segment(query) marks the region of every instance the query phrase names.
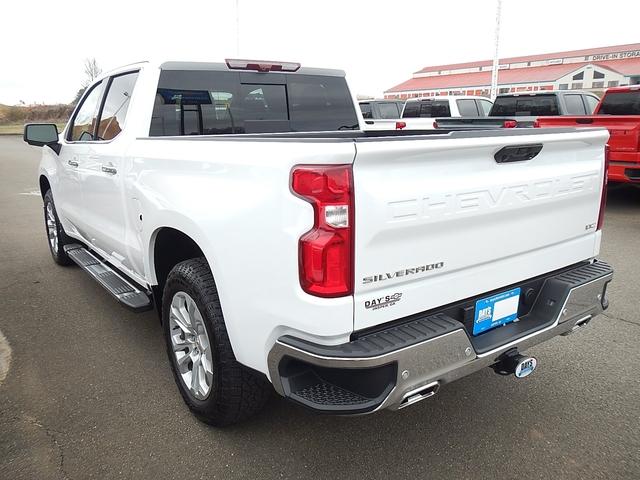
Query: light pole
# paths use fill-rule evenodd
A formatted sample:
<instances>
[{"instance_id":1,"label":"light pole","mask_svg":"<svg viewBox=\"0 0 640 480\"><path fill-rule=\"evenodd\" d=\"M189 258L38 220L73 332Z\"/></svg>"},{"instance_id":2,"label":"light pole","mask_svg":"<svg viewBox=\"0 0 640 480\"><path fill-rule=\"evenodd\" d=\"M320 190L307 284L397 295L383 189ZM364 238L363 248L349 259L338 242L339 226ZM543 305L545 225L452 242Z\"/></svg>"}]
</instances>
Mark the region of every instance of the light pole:
<instances>
[{"instance_id":1,"label":"light pole","mask_svg":"<svg viewBox=\"0 0 640 480\"><path fill-rule=\"evenodd\" d=\"M239 12L239 0L235 0L236 25L236 57L240 59L240 32L239 27L240 29Z\"/></svg>"},{"instance_id":2,"label":"light pole","mask_svg":"<svg viewBox=\"0 0 640 480\"><path fill-rule=\"evenodd\" d=\"M492 68L491 87L491 100L494 101L497 95L498 85L499 57L499 38L500 30L501 8L501 0L497 0L496 12L495 31L495 48Z\"/></svg>"}]
</instances>

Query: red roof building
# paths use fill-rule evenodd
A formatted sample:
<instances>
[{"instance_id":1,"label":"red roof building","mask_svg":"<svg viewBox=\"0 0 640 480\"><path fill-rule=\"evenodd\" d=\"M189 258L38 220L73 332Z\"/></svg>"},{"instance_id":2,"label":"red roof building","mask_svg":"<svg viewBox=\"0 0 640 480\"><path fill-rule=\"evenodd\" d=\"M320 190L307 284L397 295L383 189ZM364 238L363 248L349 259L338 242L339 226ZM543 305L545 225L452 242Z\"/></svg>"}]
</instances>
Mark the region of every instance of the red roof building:
<instances>
[{"instance_id":1,"label":"red roof building","mask_svg":"<svg viewBox=\"0 0 640 480\"><path fill-rule=\"evenodd\" d=\"M542 90L570 89L601 90L608 87L640 83L640 43L501 59L499 63L498 81L499 85L498 93L519 92L530 92ZM482 61L426 67L414 73L412 78L385 91L385 98L403 98L446 95L490 95L492 61Z\"/></svg>"}]
</instances>

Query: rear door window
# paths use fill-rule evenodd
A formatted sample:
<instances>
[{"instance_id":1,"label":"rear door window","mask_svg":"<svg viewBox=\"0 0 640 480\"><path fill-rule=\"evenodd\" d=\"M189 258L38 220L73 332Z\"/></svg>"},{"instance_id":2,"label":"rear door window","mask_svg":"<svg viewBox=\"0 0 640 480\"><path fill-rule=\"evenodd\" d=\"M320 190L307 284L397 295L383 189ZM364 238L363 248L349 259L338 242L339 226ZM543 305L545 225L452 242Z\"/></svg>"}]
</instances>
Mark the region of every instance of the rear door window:
<instances>
[{"instance_id":1,"label":"rear door window","mask_svg":"<svg viewBox=\"0 0 640 480\"><path fill-rule=\"evenodd\" d=\"M582 99L582 95L578 94L569 94L565 96L565 103L568 115L585 115L586 113L584 105Z\"/></svg>"},{"instance_id":2,"label":"rear door window","mask_svg":"<svg viewBox=\"0 0 640 480\"><path fill-rule=\"evenodd\" d=\"M264 79L264 83L245 81L240 73L209 70L166 70L161 72L150 128L150 136L285 132L335 131L359 128L355 108L344 78L329 76L268 74L264 77L247 75L252 78Z\"/></svg>"},{"instance_id":3,"label":"rear door window","mask_svg":"<svg viewBox=\"0 0 640 480\"><path fill-rule=\"evenodd\" d=\"M457 105L460 115L464 117L467 116L475 117L480 115L479 114L476 103L474 99L460 99L456 101Z\"/></svg>"}]
</instances>

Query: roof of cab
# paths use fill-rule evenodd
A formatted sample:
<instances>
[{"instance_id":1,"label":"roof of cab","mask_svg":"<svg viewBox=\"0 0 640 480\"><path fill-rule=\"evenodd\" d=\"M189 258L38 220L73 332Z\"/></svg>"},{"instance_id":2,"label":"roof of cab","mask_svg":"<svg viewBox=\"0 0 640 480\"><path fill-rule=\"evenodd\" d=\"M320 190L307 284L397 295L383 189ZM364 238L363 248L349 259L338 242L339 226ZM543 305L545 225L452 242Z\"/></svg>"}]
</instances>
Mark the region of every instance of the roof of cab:
<instances>
[{"instance_id":1,"label":"roof of cab","mask_svg":"<svg viewBox=\"0 0 640 480\"><path fill-rule=\"evenodd\" d=\"M484 100L491 101L488 97L471 95L441 95L443 96L427 97L423 97L411 98L406 100L407 103L413 102L436 101L443 101L449 99L449 100L468 99L480 99Z\"/></svg>"},{"instance_id":2,"label":"roof of cab","mask_svg":"<svg viewBox=\"0 0 640 480\"><path fill-rule=\"evenodd\" d=\"M629 85L625 86L613 87L608 88L605 92L605 94L609 93L613 93L626 92L640 90L640 84L636 85Z\"/></svg>"},{"instance_id":3,"label":"roof of cab","mask_svg":"<svg viewBox=\"0 0 640 480\"><path fill-rule=\"evenodd\" d=\"M555 90L543 90L532 92L513 92L505 93L497 95L496 99L497 98L523 96L521 97L532 96L552 95L577 94L581 94L593 96L598 96L592 92L584 90Z\"/></svg>"},{"instance_id":4,"label":"roof of cab","mask_svg":"<svg viewBox=\"0 0 640 480\"><path fill-rule=\"evenodd\" d=\"M260 73L264 73L297 74L316 75L344 77L346 73L342 70L334 69L303 67L294 72L277 71L271 72L258 72L255 70L248 70L230 69L225 62L209 62L187 61L167 61L160 64L159 68L163 70L202 70L225 71L242 71Z\"/></svg>"}]
</instances>

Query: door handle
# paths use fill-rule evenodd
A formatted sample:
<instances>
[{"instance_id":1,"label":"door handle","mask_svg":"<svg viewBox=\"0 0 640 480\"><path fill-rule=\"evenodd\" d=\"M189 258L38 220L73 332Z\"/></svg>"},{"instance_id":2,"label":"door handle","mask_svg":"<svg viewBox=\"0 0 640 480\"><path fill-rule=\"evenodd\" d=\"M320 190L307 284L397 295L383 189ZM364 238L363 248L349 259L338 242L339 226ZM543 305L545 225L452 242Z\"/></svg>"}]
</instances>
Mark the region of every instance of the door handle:
<instances>
[{"instance_id":1,"label":"door handle","mask_svg":"<svg viewBox=\"0 0 640 480\"><path fill-rule=\"evenodd\" d=\"M112 175L117 173L117 169L115 167L106 165L102 165L101 170L105 173L112 174Z\"/></svg>"},{"instance_id":2,"label":"door handle","mask_svg":"<svg viewBox=\"0 0 640 480\"><path fill-rule=\"evenodd\" d=\"M543 144L531 144L527 145L513 145L504 147L494 154L494 158L497 163L506 163L526 161L530 160L539 154L543 147Z\"/></svg>"},{"instance_id":3,"label":"door handle","mask_svg":"<svg viewBox=\"0 0 640 480\"><path fill-rule=\"evenodd\" d=\"M75 167L78 167L79 163L76 161L72 160L68 160L68 165Z\"/></svg>"}]
</instances>

